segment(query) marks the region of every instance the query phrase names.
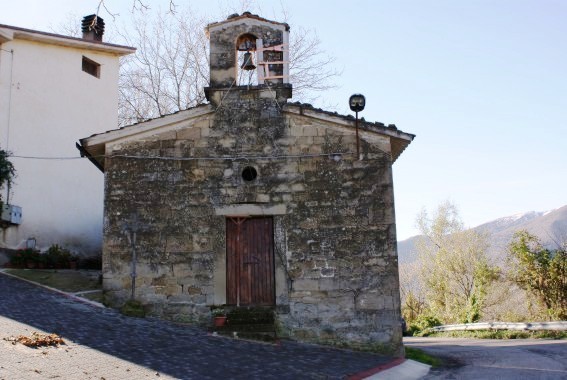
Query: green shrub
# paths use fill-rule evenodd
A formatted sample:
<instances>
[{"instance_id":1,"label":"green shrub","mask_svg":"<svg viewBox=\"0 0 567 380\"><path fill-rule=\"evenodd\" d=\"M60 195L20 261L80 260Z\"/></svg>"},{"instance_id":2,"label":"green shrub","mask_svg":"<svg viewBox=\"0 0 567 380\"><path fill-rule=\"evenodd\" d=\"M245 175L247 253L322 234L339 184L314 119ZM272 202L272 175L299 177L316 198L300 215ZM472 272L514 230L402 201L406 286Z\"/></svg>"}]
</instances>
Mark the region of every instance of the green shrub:
<instances>
[{"instance_id":1,"label":"green shrub","mask_svg":"<svg viewBox=\"0 0 567 380\"><path fill-rule=\"evenodd\" d=\"M226 313L225 309L221 306L215 306L211 307L211 313L213 317L217 317L226 316L227 313Z\"/></svg>"},{"instance_id":2,"label":"green shrub","mask_svg":"<svg viewBox=\"0 0 567 380\"><path fill-rule=\"evenodd\" d=\"M10 257L10 263L13 267L18 268L24 268L31 263L36 264L44 259L40 253L33 249L29 248L27 249L18 250L15 254Z\"/></svg>"},{"instance_id":3,"label":"green shrub","mask_svg":"<svg viewBox=\"0 0 567 380\"><path fill-rule=\"evenodd\" d=\"M408 329L408 335L417 335L432 327L439 326L443 324L437 317L430 315L421 315L411 323Z\"/></svg>"},{"instance_id":4,"label":"green shrub","mask_svg":"<svg viewBox=\"0 0 567 380\"><path fill-rule=\"evenodd\" d=\"M102 268L102 258L99 256L91 256L93 257L88 257L80 260L79 263L79 267L80 269L93 270L101 270Z\"/></svg>"},{"instance_id":5,"label":"green shrub","mask_svg":"<svg viewBox=\"0 0 567 380\"><path fill-rule=\"evenodd\" d=\"M62 247L54 243L45 253L47 264L50 268L69 268L69 263L74 257L69 250Z\"/></svg>"},{"instance_id":6,"label":"green shrub","mask_svg":"<svg viewBox=\"0 0 567 380\"><path fill-rule=\"evenodd\" d=\"M475 330L471 331L458 331L434 332L427 335L437 337L465 338L488 339L529 339L527 338L536 339L567 339L567 331L534 331L512 330Z\"/></svg>"}]
</instances>

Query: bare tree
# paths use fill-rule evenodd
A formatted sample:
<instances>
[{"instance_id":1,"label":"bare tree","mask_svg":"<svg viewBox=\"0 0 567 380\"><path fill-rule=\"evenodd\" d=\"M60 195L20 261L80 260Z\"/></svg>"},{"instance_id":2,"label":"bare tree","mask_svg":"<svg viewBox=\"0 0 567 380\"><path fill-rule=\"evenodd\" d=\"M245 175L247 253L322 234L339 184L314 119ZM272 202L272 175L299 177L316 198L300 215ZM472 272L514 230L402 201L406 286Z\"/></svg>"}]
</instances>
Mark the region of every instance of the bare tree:
<instances>
[{"instance_id":1,"label":"bare tree","mask_svg":"<svg viewBox=\"0 0 567 380\"><path fill-rule=\"evenodd\" d=\"M55 25L49 25L52 32L72 37L79 38L81 35L81 25L79 21L81 19L80 16L75 13L67 13L64 19Z\"/></svg>"},{"instance_id":2,"label":"bare tree","mask_svg":"<svg viewBox=\"0 0 567 380\"><path fill-rule=\"evenodd\" d=\"M335 67L335 58L324 51L321 45L321 41L314 30L306 29L302 27L296 27L290 34L290 81L293 85L293 95L296 100L310 103L317 102L318 95L337 86L333 84L333 80L343 73Z\"/></svg>"},{"instance_id":3,"label":"bare tree","mask_svg":"<svg viewBox=\"0 0 567 380\"><path fill-rule=\"evenodd\" d=\"M472 229L464 229L456 207L451 202L445 202L439 206L431 219L425 210L417 217L417 223L423 237L418 241L417 246L421 271L421 277L427 289L427 303L440 319L447 323L456 322L477 322L481 317L483 311L486 307L487 296L493 283L499 276L499 270L489 262L486 252L488 247L488 240L486 236Z\"/></svg>"},{"instance_id":4,"label":"bare tree","mask_svg":"<svg viewBox=\"0 0 567 380\"><path fill-rule=\"evenodd\" d=\"M114 17L119 15L112 12L111 7L108 7L106 0L100 0L96 9L96 15L99 16L102 10L103 10L114 18ZM132 14L136 11L145 11L150 9L150 8L146 1L142 0L132 0ZM176 10L177 5L173 0L169 0L169 12L173 14Z\"/></svg>"},{"instance_id":5,"label":"bare tree","mask_svg":"<svg viewBox=\"0 0 567 380\"><path fill-rule=\"evenodd\" d=\"M134 28L121 33L125 44L137 47L137 54L124 58L120 79L120 125L125 125L161 116L189 108L203 102L205 98L203 89L209 81L208 42L204 33L204 29L208 22L194 12L179 9L175 12L154 10L150 13L143 11L134 12L132 16ZM321 46L321 42L313 31L299 27L291 36L290 47L290 81L294 87L294 100L306 102L315 102L319 94L334 87L332 80L341 73L333 67L334 58L325 53Z\"/></svg>"},{"instance_id":6,"label":"bare tree","mask_svg":"<svg viewBox=\"0 0 567 380\"><path fill-rule=\"evenodd\" d=\"M418 317L426 312L427 305L425 296L426 294L422 281L419 275L420 271L419 264L417 261L410 263L403 263L399 265L400 287L400 291L402 310L402 315L408 324L413 323Z\"/></svg>"},{"instance_id":7,"label":"bare tree","mask_svg":"<svg viewBox=\"0 0 567 380\"><path fill-rule=\"evenodd\" d=\"M169 114L195 106L205 101L204 90L209 80L209 45L203 29L211 21L188 8L180 8L175 1L169 0L167 9L151 9L145 0L132 0L132 9L129 15L131 25L112 35L109 40L138 48L136 54L122 58L119 87L119 125L126 125ZM332 81L342 73L335 66L335 58L323 50L321 41L313 30L293 26L290 35L290 81L293 86L293 100L310 103L317 103L320 94L336 86ZM74 36L80 36L79 24L71 21L69 17L55 29L63 33ZM119 15L113 12L112 1L99 0L96 10L96 15L107 14L115 19ZM233 13L247 9L260 8L249 0L241 0L239 4L232 3L224 9ZM276 19L281 18L285 23L289 18L288 12L283 7L280 11L281 17L274 15Z\"/></svg>"},{"instance_id":8,"label":"bare tree","mask_svg":"<svg viewBox=\"0 0 567 380\"><path fill-rule=\"evenodd\" d=\"M157 11L149 21L144 13L133 14L133 29L121 33L125 43L138 49L136 54L125 58L122 63L119 87L119 124L124 125L161 116L192 107L205 101L203 89L208 83L208 43L203 32L206 21L192 14L171 14Z\"/></svg>"}]
</instances>

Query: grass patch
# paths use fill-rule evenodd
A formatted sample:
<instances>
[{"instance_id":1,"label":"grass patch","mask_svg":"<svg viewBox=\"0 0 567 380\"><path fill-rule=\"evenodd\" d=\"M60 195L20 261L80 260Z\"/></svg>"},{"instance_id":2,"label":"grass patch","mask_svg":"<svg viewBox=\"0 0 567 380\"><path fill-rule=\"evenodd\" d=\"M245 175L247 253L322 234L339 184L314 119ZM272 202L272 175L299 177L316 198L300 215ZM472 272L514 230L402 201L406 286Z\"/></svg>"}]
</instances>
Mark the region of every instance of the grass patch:
<instances>
[{"instance_id":1,"label":"grass patch","mask_svg":"<svg viewBox=\"0 0 567 380\"><path fill-rule=\"evenodd\" d=\"M102 291L97 291L97 292L82 294L78 294L79 297L85 298L89 300L97 302L102 304L104 299Z\"/></svg>"},{"instance_id":2,"label":"grass patch","mask_svg":"<svg viewBox=\"0 0 567 380\"><path fill-rule=\"evenodd\" d=\"M121 307L120 312L124 315L132 317L144 318L146 314L142 304L138 301L134 300L129 300Z\"/></svg>"},{"instance_id":3,"label":"grass patch","mask_svg":"<svg viewBox=\"0 0 567 380\"><path fill-rule=\"evenodd\" d=\"M102 289L98 276L98 272L90 272L70 270L59 270L19 269L7 269L6 273L44 285L64 291L73 293L81 291L94 290Z\"/></svg>"},{"instance_id":4,"label":"grass patch","mask_svg":"<svg viewBox=\"0 0 567 380\"><path fill-rule=\"evenodd\" d=\"M428 337L438 337L461 338L492 339L567 339L567 331L527 331L505 330L477 330L473 331L458 331L436 332L427 334Z\"/></svg>"},{"instance_id":5,"label":"grass patch","mask_svg":"<svg viewBox=\"0 0 567 380\"><path fill-rule=\"evenodd\" d=\"M410 359L416 361L435 367L441 366L442 362L439 358L430 355L426 353L422 350L416 348L405 346L405 355L406 359Z\"/></svg>"}]
</instances>

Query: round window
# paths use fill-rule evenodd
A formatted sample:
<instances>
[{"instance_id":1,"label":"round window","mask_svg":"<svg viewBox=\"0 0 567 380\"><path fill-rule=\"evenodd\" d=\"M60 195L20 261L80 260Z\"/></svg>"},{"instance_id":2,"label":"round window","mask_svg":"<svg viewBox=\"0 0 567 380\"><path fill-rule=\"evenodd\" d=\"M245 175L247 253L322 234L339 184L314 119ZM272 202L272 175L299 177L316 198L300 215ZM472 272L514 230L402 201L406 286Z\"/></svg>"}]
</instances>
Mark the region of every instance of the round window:
<instances>
[{"instance_id":1,"label":"round window","mask_svg":"<svg viewBox=\"0 0 567 380\"><path fill-rule=\"evenodd\" d=\"M249 182L255 180L257 177L257 172L255 168L251 166L248 166L244 168L242 172L242 177L245 181Z\"/></svg>"}]
</instances>

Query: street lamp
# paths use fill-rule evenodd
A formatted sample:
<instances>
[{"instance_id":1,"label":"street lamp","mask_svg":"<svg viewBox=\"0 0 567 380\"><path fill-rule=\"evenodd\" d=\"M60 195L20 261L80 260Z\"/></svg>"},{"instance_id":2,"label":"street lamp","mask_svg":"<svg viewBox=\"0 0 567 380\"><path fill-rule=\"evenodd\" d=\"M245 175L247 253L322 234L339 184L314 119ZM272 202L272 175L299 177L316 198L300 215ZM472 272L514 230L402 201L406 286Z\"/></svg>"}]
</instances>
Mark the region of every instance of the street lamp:
<instances>
[{"instance_id":1,"label":"street lamp","mask_svg":"<svg viewBox=\"0 0 567 380\"><path fill-rule=\"evenodd\" d=\"M350 109L356 113L356 120L355 124L356 136L356 141L357 157L360 161L360 155L358 125L358 112L364 110L365 104L365 97L361 94L353 94L349 99L349 103Z\"/></svg>"}]
</instances>

